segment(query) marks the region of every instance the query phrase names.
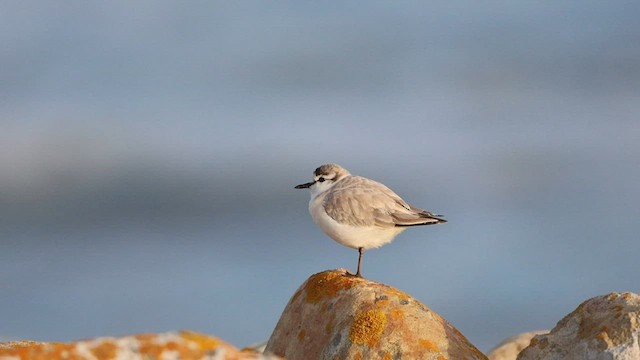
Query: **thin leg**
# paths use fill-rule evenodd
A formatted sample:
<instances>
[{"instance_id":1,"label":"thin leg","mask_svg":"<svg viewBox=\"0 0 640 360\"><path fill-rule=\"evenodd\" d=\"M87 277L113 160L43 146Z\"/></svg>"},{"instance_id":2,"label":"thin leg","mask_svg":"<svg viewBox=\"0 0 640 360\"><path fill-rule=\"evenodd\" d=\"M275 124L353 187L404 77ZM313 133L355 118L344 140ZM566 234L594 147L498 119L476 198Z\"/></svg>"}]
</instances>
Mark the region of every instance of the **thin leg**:
<instances>
[{"instance_id":1,"label":"thin leg","mask_svg":"<svg viewBox=\"0 0 640 360\"><path fill-rule=\"evenodd\" d=\"M355 275L357 277L362 277L361 272L361 264L363 253L363 247L359 247L358 249L359 253L359 257L358 261L357 272Z\"/></svg>"}]
</instances>

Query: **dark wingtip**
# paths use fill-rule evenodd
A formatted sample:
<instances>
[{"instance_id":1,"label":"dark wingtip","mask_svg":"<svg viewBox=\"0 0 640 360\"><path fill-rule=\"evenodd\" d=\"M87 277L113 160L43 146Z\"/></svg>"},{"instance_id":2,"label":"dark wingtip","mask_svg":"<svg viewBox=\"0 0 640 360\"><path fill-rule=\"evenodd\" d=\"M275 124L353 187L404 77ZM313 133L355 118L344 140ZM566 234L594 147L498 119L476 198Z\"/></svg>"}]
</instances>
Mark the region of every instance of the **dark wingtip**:
<instances>
[{"instance_id":1,"label":"dark wingtip","mask_svg":"<svg viewBox=\"0 0 640 360\"><path fill-rule=\"evenodd\" d=\"M438 220L436 221L430 221L421 223L409 224L395 224L396 227L406 227L419 226L434 225L443 223L447 223L448 221L444 219L435 217L430 217L427 219L434 220Z\"/></svg>"}]
</instances>

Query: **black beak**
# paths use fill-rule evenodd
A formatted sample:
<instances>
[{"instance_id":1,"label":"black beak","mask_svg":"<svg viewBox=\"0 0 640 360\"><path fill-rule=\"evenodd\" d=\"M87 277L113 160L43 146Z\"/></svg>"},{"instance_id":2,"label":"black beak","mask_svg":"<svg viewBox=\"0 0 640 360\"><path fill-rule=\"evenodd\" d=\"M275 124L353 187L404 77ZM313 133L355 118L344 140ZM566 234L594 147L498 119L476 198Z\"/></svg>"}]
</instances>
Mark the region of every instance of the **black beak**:
<instances>
[{"instance_id":1,"label":"black beak","mask_svg":"<svg viewBox=\"0 0 640 360\"><path fill-rule=\"evenodd\" d=\"M302 184L295 186L295 189L301 189L308 188L314 184L315 184L315 180L314 182L310 182L308 183Z\"/></svg>"}]
</instances>

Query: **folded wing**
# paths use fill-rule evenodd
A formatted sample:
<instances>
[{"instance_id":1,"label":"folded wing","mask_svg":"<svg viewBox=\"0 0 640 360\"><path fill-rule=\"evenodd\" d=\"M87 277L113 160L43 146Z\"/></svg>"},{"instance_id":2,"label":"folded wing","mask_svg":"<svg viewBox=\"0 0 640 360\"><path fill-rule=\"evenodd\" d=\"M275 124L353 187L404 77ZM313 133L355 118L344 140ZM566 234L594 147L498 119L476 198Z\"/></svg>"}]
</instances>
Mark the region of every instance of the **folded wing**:
<instances>
[{"instance_id":1,"label":"folded wing","mask_svg":"<svg viewBox=\"0 0 640 360\"><path fill-rule=\"evenodd\" d=\"M356 176L350 176L338 182L324 200L324 208L329 216L340 223L356 226L401 227L435 224L446 222L441 216L412 206L407 203L385 185L372 180Z\"/></svg>"}]
</instances>

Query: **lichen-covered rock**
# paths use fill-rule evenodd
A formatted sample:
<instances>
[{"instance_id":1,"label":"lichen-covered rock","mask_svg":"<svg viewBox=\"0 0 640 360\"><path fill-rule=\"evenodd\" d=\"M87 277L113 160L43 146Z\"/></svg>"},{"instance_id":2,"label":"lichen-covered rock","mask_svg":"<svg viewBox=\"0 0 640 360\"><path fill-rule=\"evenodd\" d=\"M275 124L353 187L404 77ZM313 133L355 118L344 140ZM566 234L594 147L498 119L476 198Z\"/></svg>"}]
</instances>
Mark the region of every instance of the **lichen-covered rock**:
<instances>
[{"instance_id":1,"label":"lichen-covered rock","mask_svg":"<svg viewBox=\"0 0 640 360\"><path fill-rule=\"evenodd\" d=\"M487 359L460 332L437 314L406 293L386 285L347 275L344 269L326 271L313 275L300 287L290 300L269 340L265 351L284 357L289 360L310 359L435 359L442 360Z\"/></svg>"},{"instance_id":2,"label":"lichen-covered rock","mask_svg":"<svg viewBox=\"0 0 640 360\"><path fill-rule=\"evenodd\" d=\"M277 358L263 355L257 352L245 350L241 351L215 337L188 331L154 334L144 334L119 338L105 337L68 343L54 343L27 341L15 341L0 343L0 360L54 360L58 359L97 360L115 359L130 360L165 359L179 359L184 360L203 359L238 360L273 359Z\"/></svg>"},{"instance_id":3,"label":"lichen-covered rock","mask_svg":"<svg viewBox=\"0 0 640 360\"><path fill-rule=\"evenodd\" d=\"M548 330L538 330L540 331L535 331L523 333L513 336L503 341L489 352L487 356L490 360L515 360L520 352L530 344L530 340L536 335L545 334L549 332Z\"/></svg>"},{"instance_id":4,"label":"lichen-covered rock","mask_svg":"<svg viewBox=\"0 0 640 360\"><path fill-rule=\"evenodd\" d=\"M569 360L588 359L593 360L608 359L623 360L640 359L640 295L627 292L625 293L613 293L593 298L584 302L574 311L562 319L550 333L534 337L531 341L530 345L519 354L517 360L529 360L540 359L551 360L560 359Z\"/></svg>"}]
</instances>

